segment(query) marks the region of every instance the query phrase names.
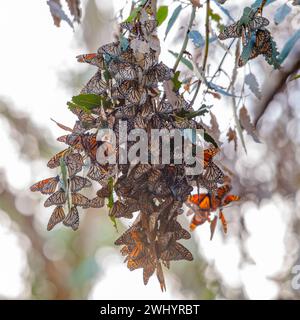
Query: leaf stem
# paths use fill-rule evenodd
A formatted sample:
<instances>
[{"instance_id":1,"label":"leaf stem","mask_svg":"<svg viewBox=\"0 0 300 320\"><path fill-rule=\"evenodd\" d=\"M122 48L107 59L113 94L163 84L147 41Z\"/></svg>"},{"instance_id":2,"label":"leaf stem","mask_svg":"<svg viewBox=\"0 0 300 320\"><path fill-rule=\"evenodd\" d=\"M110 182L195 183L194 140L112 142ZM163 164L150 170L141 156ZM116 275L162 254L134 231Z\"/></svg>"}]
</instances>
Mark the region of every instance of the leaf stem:
<instances>
[{"instance_id":1,"label":"leaf stem","mask_svg":"<svg viewBox=\"0 0 300 320\"><path fill-rule=\"evenodd\" d=\"M188 42L189 38L188 36L194 20L195 19L196 7L195 5L192 5L192 10L189 23L188 28L186 32L185 38L180 52L177 58L173 67L174 74L180 62L187 47Z\"/></svg>"},{"instance_id":2,"label":"leaf stem","mask_svg":"<svg viewBox=\"0 0 300 320\"><path fill-rule=\"evenodd\" d=\"M210 31L209 26L210 5L210 0L207 0L206 3L206 12L205 31L205 46L204 57L202 67L203 72L205 72L205 69L207 64L209 49L209 35ZM190 104L190 106L193 106L200 89L202 81L200 80L198 80L198 81L195 93L192 100Z\"/></svg>"}]
</instances>

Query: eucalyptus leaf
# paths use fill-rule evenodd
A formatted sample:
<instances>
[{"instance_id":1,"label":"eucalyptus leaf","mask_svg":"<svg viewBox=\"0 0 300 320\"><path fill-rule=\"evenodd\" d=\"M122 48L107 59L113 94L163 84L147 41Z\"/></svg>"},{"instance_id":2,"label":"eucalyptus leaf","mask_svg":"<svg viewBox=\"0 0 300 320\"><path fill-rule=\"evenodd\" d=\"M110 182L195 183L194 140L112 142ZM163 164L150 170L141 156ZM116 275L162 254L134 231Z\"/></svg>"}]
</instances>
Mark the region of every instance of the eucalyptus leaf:
<instances>
[{"instance_id":1,"label":"eucalyptus leaf","mask_svg":"<svg viewBox=\"0 0 300 320\"><path fill-rule=\"evenodd\" d=\"M192 61L190 61L187 59L183 57L180 59L182 63L186 65L192 72L193 70L193 66L191 62ZM170 50L168 50L173 56L177 58L179 54L174 52Z\"/></svg>"},{"instance_id":2,"label":"eucalyptus leaf","mask_svg":"<svg viewBox=\"0 0 300 320\"><path fill-rule=\"evenodd\" d=\"M252 73L250 73L245 76L245 83L249 88L254 95L259 99L261 99L262 95L259 85L258 80L257 82L256 76Z\"/></svg>"},{"instance_id":3,"label":"eucalyptus leaf","mask_svg":"<svg viewBox=\"0 0 300 320\"><path fill-rule=\"evenodd\" d=\"M190 38L195 46L195 47L200 48L205 46L205 41L203 37L200 33L199 31L193 30L188 33L188 37Z\"/></svg>"},{"instance_id":4,"label":"eucalyptus leaf","mask_svg":"<svg viewBox=\"0 0 300 320\"><path fill-rule=\"evenodd\" d=\"M283 6L278 7L278 8L275 13L274 17L274 21L277 25L281 23L285 20L288 15L292 10L290 6L286 4L281 5Z\"/></svg>"},{"instance_id":5,"label":"eucalyptus leaf","mask_svg":"<svg viewBox=\"0 0 300 320\"><path fill-rule=\"evenodd\" d=\"M165 33L165 38L164 38L165 40L169 32L173 26L179 15L182 10L182 5L179 5L174 11L168 22L168 23Z\"/></svg>"},{"instance_id":6,"label":"eucalyptus leaf","mask_svg":"<svg viewBox=\"0 0 300 320\"><path fill-rule=\"evenodd\" d=\"M284 46L279 56L278 55L278 60L280 63L281 64L287 57L293 48L296 43L300 38L300 29L294 33L287 41Z\"/></svg>"}]
</instances>

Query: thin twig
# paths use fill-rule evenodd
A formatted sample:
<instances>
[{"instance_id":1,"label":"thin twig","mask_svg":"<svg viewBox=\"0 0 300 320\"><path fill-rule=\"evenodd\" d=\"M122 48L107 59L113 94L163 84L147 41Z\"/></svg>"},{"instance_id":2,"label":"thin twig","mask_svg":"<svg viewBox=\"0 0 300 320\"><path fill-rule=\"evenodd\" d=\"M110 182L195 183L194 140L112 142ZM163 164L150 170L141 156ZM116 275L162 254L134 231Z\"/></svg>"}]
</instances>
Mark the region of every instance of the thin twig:
<instances>
[{"instance_id":1,"label":"thin twig","mask_svg":"<svg viewBox=\"0 0 300 320\"><path fill-rule=\"evenodd\" d=\"M209 24L210 4L210 0L207 0L206 5L206 13L205 32L205 46L204 57L202 67L203 72L205 72L205 70L208 58L209 48L209 35L210 31ZM200 89L202 81L200 79L197 84L196 90L194 94L193 98L190 104L191 108L192 107L195 101Z\"/></svg>"},{"instance_id":2,"label":"thin twig","mask_svg":"<svg viewBox=\"0 0 300 320\"><path fill-rule=\"evenodd\" d=\"M186 50L189 38L188 36L191 28L192 28L192 25L195 18L196 6L192 5L192 10L189 23L188 28L186 32L185 38L180 52L177 58L173 67L174 72L175 72L180 62L185 51Z\"/></svg>"}]
</instances>

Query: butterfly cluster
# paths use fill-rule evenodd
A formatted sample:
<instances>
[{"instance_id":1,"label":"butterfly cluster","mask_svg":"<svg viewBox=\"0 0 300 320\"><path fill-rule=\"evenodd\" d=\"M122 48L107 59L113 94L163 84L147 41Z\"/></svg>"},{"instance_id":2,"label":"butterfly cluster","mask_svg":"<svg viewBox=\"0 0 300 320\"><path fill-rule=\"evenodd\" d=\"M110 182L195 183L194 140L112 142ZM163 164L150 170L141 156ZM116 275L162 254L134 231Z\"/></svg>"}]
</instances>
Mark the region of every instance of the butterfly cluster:
<instances>
[{"instance_id":1,"label":"butterfly cluster","mask_svg":"<svg viewBox=\"0 0 300 320\"><path fill-rule=\"evenodd\" d=\"M205 188L209 194L215 194L225 178L223 171L211 160L219 148L207 148L204 153L204 159L199 155L199 161L204 163L203 173L196 175L187 175L185 159L178 165L172 157L169 164L138 163L133 165L121 163L119 151L125 146L119 144L120 129L118 120L127 121L127 134L134 128L143 129L150 134L151 129L193 129L202 128L200 123L192 118L185 118L181 116L194 110L178 91L172 89L172 94L166 92L165 88L173 77L173 71L159 60L159 42L155 32L157 24L150 6L144 5L133 22L120 24L120 36L117 41L101 46L96 53L79 55L76 60L95 66L97 71L80 92L84 95L98 95L102 102L97 106L86 111L75 103L69 103L69 109L79 118L72 129L58 123L57 124L68 133L57 139L68 147L55 155L48 163L49 168L60 168L61 174L52 178L40 181L31 187L31 191L39 191L50 196L45 203L46 207L55 206L48 225L48 231L60 222L77 230L79 223L79 208L101 208L107 198L111 204L109 214L113 220L121 218L133 219L131 226L116 240L115 244L122 246L121 252L130 270L142 268L145 285L155 272L163 291L165 287L163 267L169 268L171 261L184 260L193 261L192 253L178 241L190 238L190 233L181 226L177 219L184 212L183 207L196 186ZM116 164L102 164L97 161L97 150L103 143L97 140L97 133L104 128L112 129L117 138L117 144L115 148L107 146L106 153L116 155ZM92 184L99 186L96 195L91 199L82 193L85 188L91 188ZM163 146L157 145L157 151L161 156ZM128 140L126 148L130 148L132 142Z\"/></svg>"},{"instance_id":2,"label":"butterfly cluster","mask_svg":"<svg viewBox=\"0 0 300 320\"><path fill-rule=\"evenodd\" d=\"M242 38L242 52L238 61L238 66L242 67L250 60L255 58L260 55L263 55L267 62L276 69L280 67L277 57L279 53L277 50L276 44L273 39L270 32L266 28L269 24L269 20L261 16L261 10L259 9L255 10L249 7L245 7L242 17L235 23L225 27L223 31L218 36L221 41L230 38Z\"/></svg>"}]
</instances>

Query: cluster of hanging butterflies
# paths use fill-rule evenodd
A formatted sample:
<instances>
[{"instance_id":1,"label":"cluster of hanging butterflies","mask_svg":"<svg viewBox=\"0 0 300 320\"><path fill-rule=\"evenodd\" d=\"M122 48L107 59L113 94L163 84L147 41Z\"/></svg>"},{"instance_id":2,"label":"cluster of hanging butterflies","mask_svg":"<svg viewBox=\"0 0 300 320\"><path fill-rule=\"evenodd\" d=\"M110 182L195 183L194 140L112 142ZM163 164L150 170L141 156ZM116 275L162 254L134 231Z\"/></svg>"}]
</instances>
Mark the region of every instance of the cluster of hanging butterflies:
<instances>
[{"instance_id":1,"label":"cluster of hanging butterflies","mask_svg":"<svg viewBox=\"0 0 300 320\"><path fill-rule=\"evenodd\" d=\"M279 53L270 32L266 28L269 24L269 20L261 16L262 12L260 9L255 10L249 7L245 7L242 17L235 23L224 28L224 29L219 35L219 40L224 40L230 38L242 38L242 51L238 62L238 66L241 67L245 65L248 61L257 57L262 54L267 62L276 69L280 67L280 64L277 58Z\"/></svg>"},{"instance_id":2,"label":"cluster of hanging butterflies","mask_svg":"<svg viewBox=\"0 0 300 320\"><path fill-rule=\"evenodd\" d=\"M80 55L76 60L95 66L98 70L81 91L81 95L98 95L104 103L87 111L75 103L70 103L69 107L78 119L72 129L56 122L59 127L67 133L57 139L68 147L52 157L48 163L49 168L60 169L60 175L36 183L31 187L31 191L39 191L50 196L45 203L46 207L55 206L48 225L48 231L60 222L76 230L79 224L79 208L101 208L107 198L110 209L109 214L112 220L120 218L135 219L130 228L116 240L116 245L123 245L121 251L130 270L142 268L144 275L144 284L155 272L163 291L165 287L163 267L169 268L171 261L184 260L192 261L193 255L178 240L191 238L189 232L182 228L177 219L184 212L183 206L196 186L204 187L209 194L214 194L226 178L223 172L212 159L220 149L214 148L205 149L204 156L198 159L204 163L204 171L199 175L190 176L186 174L186 165L183 158L182 164L175 164L173 157L170 164L121 164L119 160L119 141L119 120L126 121L128 133L135 128L146 129L150 136L152 129L171 129L202 128L200 123L193 119L182 118L177 115L192 111L191 105L174 89L171 102L162 86L172 78L174 72L158 60L159 52L155 36L157 23L149 5L145 5L133 22L121 24L121 35L118 41L101 46L96 53ZM103 142L97 140L97 133L102 128L113 129L117 139L116 150L106 150L116 154L117 164L102 164L97 161L97 151ZM92 184L99 188L92 200L83 193L88 189L88 195L92 193ZM162 152L162 146L156 146L160 156ZM133 142L128 141L128 151Z\"/></svg>"}]
</instances>

